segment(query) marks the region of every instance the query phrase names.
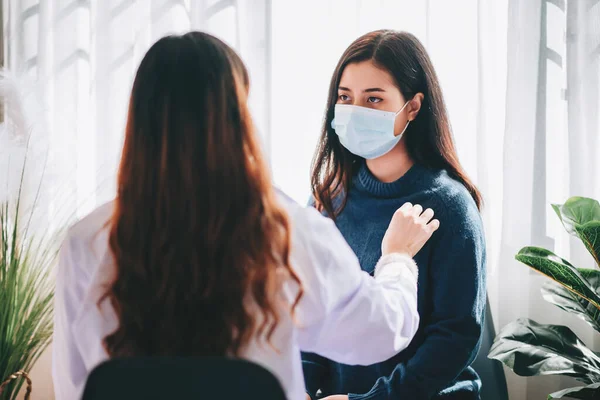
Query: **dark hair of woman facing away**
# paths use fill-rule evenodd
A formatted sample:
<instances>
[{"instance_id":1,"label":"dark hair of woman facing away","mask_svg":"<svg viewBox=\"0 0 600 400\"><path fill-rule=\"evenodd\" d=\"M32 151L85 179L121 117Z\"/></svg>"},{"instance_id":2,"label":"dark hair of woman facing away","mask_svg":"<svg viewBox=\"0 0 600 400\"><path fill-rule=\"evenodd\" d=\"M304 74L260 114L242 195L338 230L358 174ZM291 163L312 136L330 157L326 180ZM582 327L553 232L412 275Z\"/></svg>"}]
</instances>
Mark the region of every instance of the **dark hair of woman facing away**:
<instances>
[{"instance_id":1,"label":"dark hair of woman facing away","mask_svg":"<svg viewBox=\"0 0 600 400\"><path fill-rule=\"evenodd\" d=\"M417 93L423 93L424 97L422 107L416 118L407 129L404 137L410 157L418 164L435 169L445 169L449 175L463 184L470 193L480 209L482 205L482 197L478 189L468 177L459 162L452 135L451 127L439 82L431 61L425 49L416 37L409 33L386 30L380 30L363 35L352 43L343 54L336 67L330 83L326 112L321 136L313 161L311 183L313 197L320 208L333 218L343 210L355 170L360 164L361 158L351 153L343 147L331 125L338 96L338 88L343 71L347 65L370 60L391 75L404 98L408 101Z\"/></svg>"},{"instance_id":2,"label":"dark hair of woman facing away","mask_svg":"<svg viewBox=\"0 0 600 400\"><path fill-rule=\"evenodd\" d=\"M300 283L289 263L290 235L287 215L277 204L247 105L249 82L247 70L236 53L222 41L206 33L192 32L181 36L169 36L161 39L152 46L143 59L134 80L130 101L121 163L118 175L118 191L114 213L110 222L109 244L117 267L117 278L106 294L118 315L119 327L103 340L109 356L170 355L210 356L238 355L256 335L270 339L284 309L279 302L280 272ZM301 290L292 307L292 312L302 295Z\"/></svg>"}]
</instances>

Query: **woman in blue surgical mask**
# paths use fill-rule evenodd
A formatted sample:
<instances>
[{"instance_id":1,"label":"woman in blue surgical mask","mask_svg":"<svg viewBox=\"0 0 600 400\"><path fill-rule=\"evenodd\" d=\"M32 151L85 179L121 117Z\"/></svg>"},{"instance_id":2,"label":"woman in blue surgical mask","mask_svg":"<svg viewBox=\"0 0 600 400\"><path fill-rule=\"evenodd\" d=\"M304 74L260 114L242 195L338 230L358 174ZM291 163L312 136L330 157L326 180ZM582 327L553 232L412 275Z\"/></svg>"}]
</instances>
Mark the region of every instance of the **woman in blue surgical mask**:
<instances>
[{"instance_id":1,"label":"woman in blue surgical mask","mask_svg":"<svg viewBox=\"0 0 600 400\"><path fill-rule=\"evenodd\" d=\"M418 279L420 326L409 347L387 361L366 367L340 364L314 353L303 353L303 366L307 395L314 399L318 392L329 400L340 399L478 399L481 383L477 374L470 366L476 356L483 323L485 304L485 240L479 211L482 202L480 192L468 177L459 162L446 109L436 73L422 44L412 34L383 30L369 33L357 39L343 54L332 76L323 130L315 155L312 173L312 192L315 206L334 221L359 258L363 271L372 272L380 255L380 243L395 210L406 201L435 209L442 226L414 258L420 267ZM341 338L353 332L339 332Z\"/></svg>"}]
</instances>

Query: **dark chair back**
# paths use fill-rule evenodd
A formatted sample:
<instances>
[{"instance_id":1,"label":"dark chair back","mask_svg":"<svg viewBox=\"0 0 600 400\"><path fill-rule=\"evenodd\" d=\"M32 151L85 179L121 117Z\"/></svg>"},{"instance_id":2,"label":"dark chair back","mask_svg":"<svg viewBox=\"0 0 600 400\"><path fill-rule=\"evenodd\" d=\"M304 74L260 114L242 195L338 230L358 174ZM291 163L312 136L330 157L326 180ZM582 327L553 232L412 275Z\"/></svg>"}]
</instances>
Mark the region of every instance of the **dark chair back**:
<instances>
[{"instance_id":1,"label":"dark chair back","mask_svg":"<svg viewBox=\"0 0 600 400\"><path fill-rule=\"evenodd\" d=\"M253 399L286 400L285 394L277 378L261 366L244 360L223 358L169 358L150 357L142 358L114 359L101 364L92 371L87 380L82 400L119 400L212 399L226 400Z\"/></svg>"}]
</instances>

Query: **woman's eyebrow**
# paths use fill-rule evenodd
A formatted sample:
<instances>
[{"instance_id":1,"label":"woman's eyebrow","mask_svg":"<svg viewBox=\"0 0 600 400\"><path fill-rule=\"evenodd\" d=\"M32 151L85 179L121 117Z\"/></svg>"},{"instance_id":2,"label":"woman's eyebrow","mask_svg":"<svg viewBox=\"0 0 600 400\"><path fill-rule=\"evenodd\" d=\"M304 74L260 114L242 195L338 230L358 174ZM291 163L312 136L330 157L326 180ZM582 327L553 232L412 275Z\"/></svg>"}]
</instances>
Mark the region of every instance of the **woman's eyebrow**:
<instances>
[{"instance_id":1,"label":"woman's eyebrow","mask_svg":"<svg viewBox=\"0 0 600 400\"><path fill-rule=\"evenodd\" d=\"M367 93L374 92L385 92L385 90L381 88L370 88L363 91L363 92Z\"/></svg>"},{"instance_id":2,"label":"woman's eyebrow","mask_svg":"<svg viewBox=\"0 0 600 400\"><path fill-rule=\"evenodd\" d=\"M379 92L385 92L385 90L381 88L377 88L377 87L375 88L370 88L363 90L364 93ZM345 91L351 91L349 88L341 86L340 87L339 85L338 90Z\"/></svg>"}]
</instances>

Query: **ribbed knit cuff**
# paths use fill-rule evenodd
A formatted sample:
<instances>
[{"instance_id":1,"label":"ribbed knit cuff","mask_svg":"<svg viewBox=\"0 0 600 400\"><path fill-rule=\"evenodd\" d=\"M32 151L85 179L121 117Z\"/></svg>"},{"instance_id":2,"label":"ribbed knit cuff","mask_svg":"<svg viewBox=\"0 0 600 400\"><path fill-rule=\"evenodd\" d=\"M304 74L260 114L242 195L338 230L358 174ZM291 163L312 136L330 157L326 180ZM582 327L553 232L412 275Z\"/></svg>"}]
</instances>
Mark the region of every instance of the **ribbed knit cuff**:
<instances>
[{"instance_id":1,"label":"ribbed knit cuff","mask_svg":"<svg viewBox=\"0 0 600 400\"><path fill-rule=\"evenodd\" d=\"M418 281L418 269L416 264L412 258L405 254L396 253L392 253L382 256L379 260L375 268L375 275L376 279L380 275L389 275L402 274L402 269L408 269Z\"/></svg>"}]
</instances>

